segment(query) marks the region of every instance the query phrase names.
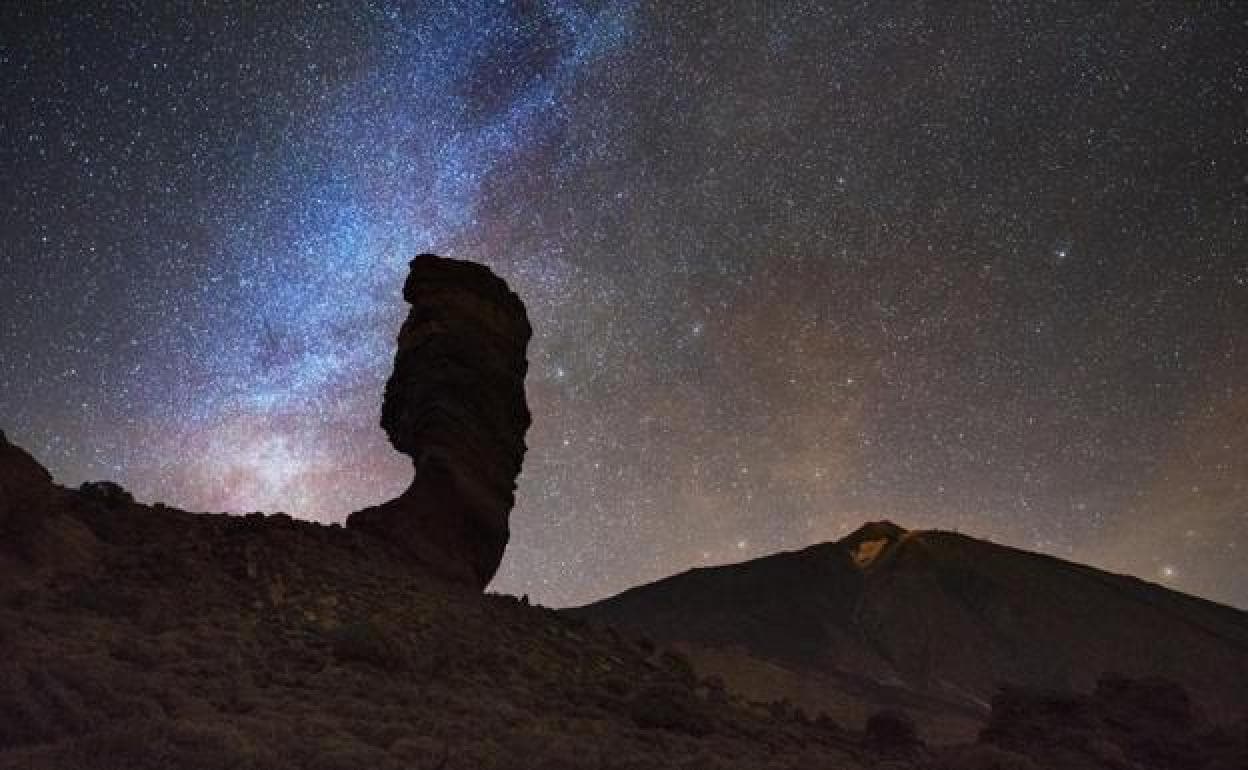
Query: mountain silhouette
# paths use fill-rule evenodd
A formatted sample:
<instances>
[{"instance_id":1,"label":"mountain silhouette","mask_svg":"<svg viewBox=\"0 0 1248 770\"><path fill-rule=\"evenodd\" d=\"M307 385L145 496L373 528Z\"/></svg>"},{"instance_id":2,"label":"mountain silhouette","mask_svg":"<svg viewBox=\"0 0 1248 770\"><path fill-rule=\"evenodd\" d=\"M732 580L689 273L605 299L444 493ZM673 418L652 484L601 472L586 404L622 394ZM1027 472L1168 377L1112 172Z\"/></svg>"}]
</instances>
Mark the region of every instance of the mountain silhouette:
<instances>
[{"instance_id":1,"label":"mountain silhouette","mask_svg":"<svg viewBox=\"0 0 1248 770\"><path fill-rule=\"evenodd\" d=\"M573 615L645 634L661 642L682 644L702 673L722 676L728 685L759 697L782 698L854 722L881 706L908 708L934 732L952 738L973 734L1002 686L1090 691L1105 674L1164 677L1185 686L1199 706L1212 714L1232 716L1248 712L1248 614L1136 579L950 532L906 530L887 521L869 523L841 540L725 566L695 569L568 612Z\"/></svg>"}]
</instances>

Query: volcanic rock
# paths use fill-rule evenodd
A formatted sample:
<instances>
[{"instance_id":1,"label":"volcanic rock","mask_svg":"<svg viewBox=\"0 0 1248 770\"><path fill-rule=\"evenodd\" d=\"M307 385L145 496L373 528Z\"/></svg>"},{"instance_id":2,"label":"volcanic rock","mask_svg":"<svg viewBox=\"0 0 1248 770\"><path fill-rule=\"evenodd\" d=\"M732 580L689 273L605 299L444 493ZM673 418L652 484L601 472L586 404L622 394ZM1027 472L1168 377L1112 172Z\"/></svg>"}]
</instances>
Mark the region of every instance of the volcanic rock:
<instances>
[{"instance_id":1,"label":"volcanic rock","mask_svg":"<svg viewBox=\"0 0 1248 770\"><path fill-rule=\"evenodd\" d=\"M909 753L922 744L913 718L905 711L890 708L879 711L871 715L866 722L865 731L867 741L883 753Z\"/></svg>"},{"instance_id":2,"label":"volcanic rock","mask_svg":"<svg viewBox=\"0 0 1248 770\"><path fill-rule=\"evenodd\" d=\"M480 264L423 254L412 259L403 297L413 306L399 334L393 372L385 387L381 423L394 448L412 458L415 477L406 491L394 500L351 514L347 525L385 538L442 575L483 589L494 576L509 538L509 514L514 502L515 483L526 449L524 438L531 421L525 398L526 348L532 332L523 304L502 279Z\"/></svg>"},{"instance_id":3,"label":"volcanic rock","mask_svg":"<svg viewBox=\"0 0 1248 770\"><path fill-rule=\"evenodd\" d=\"M25 536L38 521L40 511L45 508L47 499L56 490L51 476L28 452L8 442L4 434L0 431L0 548L6 547L10 550L20 545Z\"/></svg>"}]
</instances>

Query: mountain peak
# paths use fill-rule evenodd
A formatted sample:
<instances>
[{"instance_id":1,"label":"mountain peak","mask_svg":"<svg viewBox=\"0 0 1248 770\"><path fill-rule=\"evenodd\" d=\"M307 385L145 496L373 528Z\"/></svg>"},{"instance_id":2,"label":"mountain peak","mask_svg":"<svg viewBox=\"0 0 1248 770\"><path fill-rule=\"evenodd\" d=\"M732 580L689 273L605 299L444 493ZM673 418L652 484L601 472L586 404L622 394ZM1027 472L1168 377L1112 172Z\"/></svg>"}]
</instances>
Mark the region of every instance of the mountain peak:
<instances>
[{"instance_id":1,"label":"mountain peak","mask_svg":"<svg viewBox=\"0 0 1248 770\"><path fill-rule=\"evenodd\" d=\"M867 523L841 540L837 543L845 550L860 569L866 569L876 563L884 554L910 534L908 530L888 520Z\"/></svg>"},{"instance_id":2,"label":"mountain peak","mask_svg":"<svg viewBox=\"0 0 1248 770\"><path fill-rule=\"evenodd\" d=\"M863 540L873 540L883 538L893 541L900 540L911 531L889 520L880 520L865 523L852 533L848 535L839 542L843 544L857 543Z\"/></svg>"}]
</instances>

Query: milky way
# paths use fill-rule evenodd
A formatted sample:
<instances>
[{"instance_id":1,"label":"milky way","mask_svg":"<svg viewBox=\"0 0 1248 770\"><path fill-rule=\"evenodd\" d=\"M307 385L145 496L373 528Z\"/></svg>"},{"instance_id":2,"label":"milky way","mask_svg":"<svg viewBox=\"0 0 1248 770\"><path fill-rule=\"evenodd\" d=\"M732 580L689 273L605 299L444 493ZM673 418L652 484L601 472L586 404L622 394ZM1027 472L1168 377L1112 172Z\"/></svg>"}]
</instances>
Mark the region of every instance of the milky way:
<instances>
[{"instance_id":1,"label":"milky way","mask_svg":"<svg viewBox=\"0 0 1248 770\"><path fill-rule=\"evenodd\" d=\"M868 518L959 530L1132 574L1248 607L1248 361L1241 329L1248 328L1247 14L1233 3L1167 4L1146 13L1130 3L895 4L891 3L320 3L141 5L125 10L10 11L1 31L0 426L66 483L115 478L141 499L209 511L281 510L326 522L402 491L411 470L376 425L403 305L399 292L409 256L424 250L487 262L525 298L535 328L528 385L534 418L508 553L495 587L556 605L580 602L677 571L835 539Z\"/></svg>"}]
</instances>

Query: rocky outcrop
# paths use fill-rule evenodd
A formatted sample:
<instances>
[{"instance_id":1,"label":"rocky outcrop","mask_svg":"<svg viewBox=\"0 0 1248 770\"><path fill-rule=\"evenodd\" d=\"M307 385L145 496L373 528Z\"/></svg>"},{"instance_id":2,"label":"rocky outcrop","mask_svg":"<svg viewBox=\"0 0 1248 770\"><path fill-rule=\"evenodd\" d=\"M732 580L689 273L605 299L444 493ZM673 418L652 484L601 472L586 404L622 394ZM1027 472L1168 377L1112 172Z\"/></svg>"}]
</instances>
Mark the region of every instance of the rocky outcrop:
<instances>
[{"instance_id":1,"label":"rocky outcrop","mask_svg":"<svg viewBox=\"0 0 1248 770\"><path fill-rule=\"evenodd\" d=\"M81 484L78 491L80 495L110 510L116 510L135 503L132 495L119 484L109 481L94 481Z\"/></svg>"},{"instance_id":2,"label":"rocky outcrop","mask_svg":"<svg viewBox=\"0 0 1248 770\"><path fill-rule=\"evenodd\" d=\"M0 430L0 522L4 521L11 510L21 501L33 494L41 494L52 487L52 476L30 454L21 448L8 442L4 433Z\"/></svg>"},{"instance_id":3,"label":"rocky outcrop","mask_svg":"<svg viewBox=\"0 0 1248 770\"><path fill-rule=\"evenodd\" d=\"M36 571L48 573L82 572L94 559L96 539L75 515L79 502L77 495L55 484L49 472L26 451L8 442L0 431L0 582L15 585L25 584Z\"/></svg>"},{"instance_id":4,"label":"rocky outcrop","mask_svg":"<svg viewBox=\"0 0 1248 770\"><path fill-rule=\"evenodd\" d=\"M0 539L12 544L17 533L28 528L29 521L54 489L52 477L29 453L9 442L0 430Z\"/></svg>"},{"instance_id":5,"label":"rocky outcrop","mask_svg":"<svg viewBox=\"0 0 1248 770\"><path fill-rule=\"evenodd\" d=\"M526 349L532 332L523 304L502 279L480 264L423 254L412 260L403 296L413 306L399 334L393 372L386 386L380 421L394 447L413 459L414 477L408 489L395 500L351 514L347 525L384 537L444 576L483 588L494 576L509 538L508 519L525 450L524 438L531 420L525 399Z\"/></svg>"}]
</instances>

